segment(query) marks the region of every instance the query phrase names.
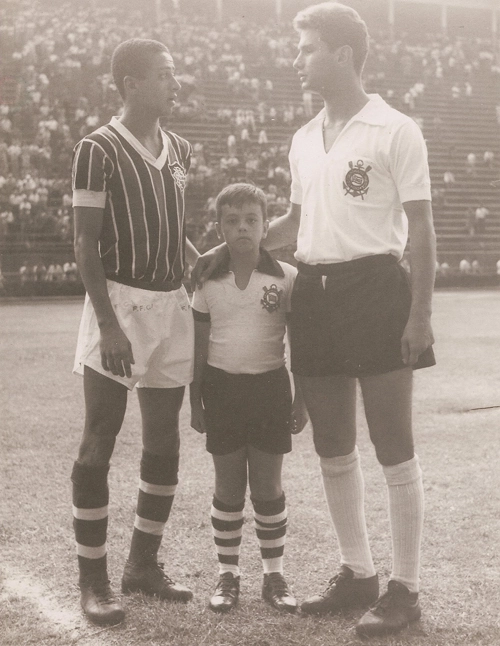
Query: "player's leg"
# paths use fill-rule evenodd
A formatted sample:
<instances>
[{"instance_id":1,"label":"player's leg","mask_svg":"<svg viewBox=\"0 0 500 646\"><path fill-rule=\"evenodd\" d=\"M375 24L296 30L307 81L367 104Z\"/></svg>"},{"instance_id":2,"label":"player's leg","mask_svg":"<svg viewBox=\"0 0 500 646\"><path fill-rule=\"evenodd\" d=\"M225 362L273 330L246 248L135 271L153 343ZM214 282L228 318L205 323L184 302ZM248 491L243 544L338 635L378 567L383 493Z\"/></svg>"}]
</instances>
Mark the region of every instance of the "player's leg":
<instances>
[{"instance_id":1,"label":"player's leg","mask_svg":"<svg viewBox=\"0 0 500 646\"><path fill-rule=\"evenodd\" d=\"M72 473L73 493L73 520L80 573L81 603L86 614L93 622L111 624L118 623L123 620L124 614L120 605L115 599L109 587L107 571L106 540L107 533L109 493L107 479L110 458L113 452L116 437L120 430L125 412L127 399L127 387L85 366L84 371L85 420L83 435L79 450L78 458L74 464Z\"/></svg>"},{"instance_id":2,"label":"player's leg","mask_svg":"<svg viewBox=\"0 0 500 646\"><path fill-rule=\"evenodd\" d=\"M389 509L392 542L393 564L388 591L358 623L357 629L360 634L371 635L398 631L410 622L420 617L420 608L418 600L419 582L420 550L423 526L424 496L421 471L417 457L414 453L411 416L413 371L410 367L376 376L365 377L360 380L368 426L378 459L382 465L388 489Z\"/></svg>"},{"instance_id":3,"label":"player's leg","mask_svg":"<svg viewBox=\"0 0 500 646\"><path fill-rule=\"evenodd\" d=\"M299 377L303 395L313 428L314 444L319 457L325 495L340 549L341 567L340 572L330 580L325 591L306 600L301 607L303 612L314 614L324 614L359 605L368 605L378 597L378 579L374 568L369 545L364 512L364 483L356 441L356 379L340 375L327 377Z\"/></svg>"},{"instance_id":4,"label":"player's leg","mask_svg":"<svg viewBox=\"0 0 500 646\"><path fill-rule=\"evenodd\" d=\"M140 470L140 481L137 507L129 556L122 579L122 591L127 592L139 591L165 599L176 601L189 601L192 597L191 591L184 587L171 581L157 561L157 555L172 505L178 478L179 450L179 415L184 393L184 386L175 388L138 388L138 396L141 410L143 446Z\"/></svg>"},{"instance_id":5,"label":"player's leg","mask_svg":"<svg viewBox=\"0 0 500 646\"><path fill-rule=\"evenodd\" d=\"M215 473L215 487L211 510L211 525L219 566L219 580L214 593L209 602L209 608L215 612L228 612L237 604L239 593L240 570L239 565L239 559L243 528L245 499L247 484L247 451L245 446L224 455L212 454Z\"/></svg>"},{"instance_id":6,"label":"player's leg","mask_svg":"<svg viewBox=\"0 0 500 646\"><path fill-rule=\"evenodd\" d=\"M283 557L286 538L287 522L287 511L284 494L281 483L281 475L283 459L283 455L264 452L253 446L248 446L249 483L254 513L254 522L262 559L264 578L262 593L263 598L275 608L279 610L292 613L297 610L297 603L290 590L283 575Z\"/></svg>"}]
</instances>

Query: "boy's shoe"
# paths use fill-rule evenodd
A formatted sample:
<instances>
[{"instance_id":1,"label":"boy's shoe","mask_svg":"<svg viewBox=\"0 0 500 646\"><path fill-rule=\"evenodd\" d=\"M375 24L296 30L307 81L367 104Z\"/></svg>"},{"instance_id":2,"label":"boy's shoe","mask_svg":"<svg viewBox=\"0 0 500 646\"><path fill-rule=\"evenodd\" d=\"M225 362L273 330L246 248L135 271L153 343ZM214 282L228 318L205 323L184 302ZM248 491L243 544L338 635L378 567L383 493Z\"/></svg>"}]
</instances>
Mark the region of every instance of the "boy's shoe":
<instances>
[{"instance_id":1,"label":"boy's shoe","mask_svg":"<svg viewBox=\"0 0 500 646\"><path fill-rule=\"evenodd\" d=\"M418 593L410 593L407 587L396 581L390 579L387 592L378 599L356 624L356 631L360 636L367 637L399 632L411 622L418 620L421 616L421 610L418 598Z\"/></svg>"},{"instance_id":2,"label":"boy's shoe","mask_svg":"<svg viewBox=\"0 0 500 646\"><path fill-rule=\"evenodd\" d=\"M154 560L137 563L127 560L122 579L122 592L126 593L133 592L142 592L151 596L156 596L161 599L179 602L186 602L192 599L193 593L186 587L173 581L163 570L163 563L158 563Z\"/></svg>"},{"instance_id":3,"label":"boy's shoe","mask_svg":"<svg viewBox=\"0 0 500 646\"><path fill-rule=\"evenodd\" d=\"M264 578L262 590L262 598L277 610L292 613L296 612L298 606L296 600L293 596L285 579L281 573L277 572L268 574L264 574Z\"/></svg>"},{"instance_id":4,"label":"boy's shoe","mask_svg":"<svg viewBox=\"0 0 500 646\"><path fill-rule=\"evenodd\" d=\"M331 613L335 613L347 609L359 607L368 606L377 600L379 592L378 576L376 575L367 578L355 579L352 570L344 565L339 573L331 579L330 579L324 592L306 599L301 605L301 611L307 614L314 614L321 615Z\"/></svg>"},{"instance_id":5,"label":"boy's shoe","mask_svg":"<svg viewBox=\"0 0 500 646\"><path fill-rule=\"evenodd\" d=\"M80 577L79 585L81 592L81 606L85 614L93 623L101 625L115 625L120 623L125 619L125 614L120 602L116 599L106 575L102 576L87 576Z\"/></svg>"},{"instance_id":6,"label":"boy's shoe","mask_svg":"<svg viewBox=\"0 0 500 646\"><path fill-rule=\"evenodd\" d=\"M232 572L225 572L221 574L215 591L209 602L209 607L212 611L220 613L228 612L236 606L238 601L240 588L240 576L235 577Z\"/></svg>"}]
</instances>

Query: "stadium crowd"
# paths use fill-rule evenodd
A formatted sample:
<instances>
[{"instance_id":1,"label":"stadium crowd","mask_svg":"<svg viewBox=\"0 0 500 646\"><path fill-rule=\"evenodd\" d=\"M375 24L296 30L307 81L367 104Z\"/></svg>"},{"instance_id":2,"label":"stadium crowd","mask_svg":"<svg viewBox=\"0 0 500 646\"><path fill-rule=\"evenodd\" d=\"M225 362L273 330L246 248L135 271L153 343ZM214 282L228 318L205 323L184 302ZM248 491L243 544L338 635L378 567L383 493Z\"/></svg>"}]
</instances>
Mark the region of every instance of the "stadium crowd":
<instances>
[{"instance_id":1,"label":"stadium crowd","mask_svg":"<svg viewBox=\"0 0 500 646\"><path fill-rule=\"evenodd\" d=\"M294 103L278 103L269 70L290 68L296 53L296 36L287 23L252 24L236 20L217 26L207 18L175 13L159 26L145 24L139 13L129 10L120 14L115 7L77 7L69 2L50 9L25 1L0 8L0 52L2 84L0 99L0 242L36 243L41 241L68 243L73 239L70 174L73 147L78 140L119 112L121 102L109 72L110 54L118 43L130 37L153 37L169 44L181 86L173 120L223 124L226 135L218 144L192 140L193 156L187 191L192 204L205 206L190 210L188 227L201 250L213 244L213 196L227 183L242 179L256 182L266 190L272 218L287 210L290 177L287 158L288 145L273 141L268 131L271 126L283 125L291 134L314 114L313 96L306 92ZM375 35L365 73L367 88L381 92L394 106L413 116L420 126L424 126L420 110L429 87L439 85L452 101L468 101L473 94L475 77L486 74L498 83L500 68L488 40L425 35L416 43L407 34L396 40L383 33ZM471 152L463 165L467 174L474 178L481 163L493 168L496 160L492 150ZM446 199L446 189L454 185L456 168L452 167L444 173L442 186L434 188L437 207ZM216 106L206 96L215 82L226 85L227 105L222 98ZM432 127L433 136L441 137L443 128L438 115ZM481 231L476 212L474 226L466 226L474 235ZM395 78L399 80L395 86L407 88L402 92L390 85Z\"/></svg>"}]
</instances>

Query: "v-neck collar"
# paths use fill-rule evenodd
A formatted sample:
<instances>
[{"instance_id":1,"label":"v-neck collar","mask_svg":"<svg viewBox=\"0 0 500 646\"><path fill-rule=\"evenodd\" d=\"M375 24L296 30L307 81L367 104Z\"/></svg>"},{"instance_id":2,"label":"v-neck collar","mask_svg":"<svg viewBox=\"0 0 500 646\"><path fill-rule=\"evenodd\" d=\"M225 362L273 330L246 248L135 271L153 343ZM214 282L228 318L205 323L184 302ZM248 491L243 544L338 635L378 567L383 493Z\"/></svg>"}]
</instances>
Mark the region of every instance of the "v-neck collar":
<instances>
[{"instance_id":1,"label":"v-neck collar","mask_svg":"<svg viewBox=\"0 0 500 646\"><path fill-rule=\"evenodd\" d=\"M275 260L267 250L261 248L258 262L254 271L278 277L284 277L284 272L281 266L277 260ZM219 278L224 275L228 274L230 271L229 267L230 259L229 251L226 249L224 258L220 264L215 269L210 278L215 279Z\"/></svg>"},{"instance_id":2,"label":"v-neck collar","mask_svg":"<svg viewBox=\"0 0 500 646\"><path fill-rule=\"evenodd\" d=\"M162 149L158 158L155 158L153 154L119 121L118 117L111 117L110 125L120 133L127 141L146 161L160 171L168 160L169 152L170 140L163 130L160 127L160 133L162 140Z\"/></svg>"}]
</instances>

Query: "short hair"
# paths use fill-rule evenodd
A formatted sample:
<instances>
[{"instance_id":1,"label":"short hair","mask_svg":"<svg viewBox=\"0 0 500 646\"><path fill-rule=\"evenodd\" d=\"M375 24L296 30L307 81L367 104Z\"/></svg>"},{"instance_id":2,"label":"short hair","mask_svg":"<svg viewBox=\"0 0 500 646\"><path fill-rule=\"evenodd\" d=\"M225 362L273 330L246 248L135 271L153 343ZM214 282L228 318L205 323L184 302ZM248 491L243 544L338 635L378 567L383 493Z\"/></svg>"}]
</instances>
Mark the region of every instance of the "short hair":
<instances>
[{"instance_id":1,"label":"short hair","mask_svg":"<svg viewBox=\"0 0 500 646\"><path fill-rule=\"evenodd\" d=\"M318 31L321 39L331 47L340 47L344 45L349 45L353 52L353 64L356 71L361 75L368 54L369 44L369 37L366 24L361 18L357 11L352 8L337 2L325 2L305 8L298 13L293 21L293 25L296 30L313 29Z\"/></svg>"},{"instance_id":2,"label":"short hair","mask_svg":"<svg viewBox=\"0 0 500 646\"><path fill-rule=\"evenodd\" d=\"M125 76L132 76L140 79L145 77L152 59L156 54L165 52L170 53L166 45L156 40L148 39L133 38L123 42L117 46L113 53L111 61L111 70L113 79L118 91L123 99L125 98L125 91L124 80Z\"/></svg>"},{"instance_id":3,"label":"short hair","mask_svg":"<svg viewBox=\"0 0 500 646\"><path fill-rule=\"evenodd\" d=\"M250 203L258 204L261 208L264 220L267 220L267 202L265 194L260 188L252 184L242 182L228 185L220 191L216 199L215 208L218 221L221 214L221 210L224 205L240 208L244 205Z\"/></svg>"}]
</instances>

